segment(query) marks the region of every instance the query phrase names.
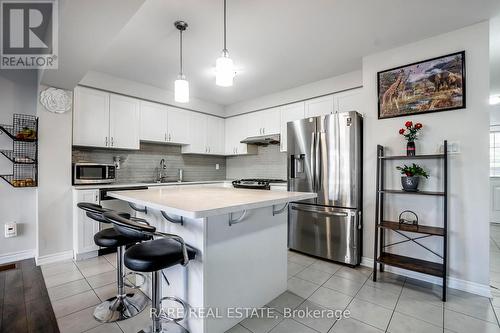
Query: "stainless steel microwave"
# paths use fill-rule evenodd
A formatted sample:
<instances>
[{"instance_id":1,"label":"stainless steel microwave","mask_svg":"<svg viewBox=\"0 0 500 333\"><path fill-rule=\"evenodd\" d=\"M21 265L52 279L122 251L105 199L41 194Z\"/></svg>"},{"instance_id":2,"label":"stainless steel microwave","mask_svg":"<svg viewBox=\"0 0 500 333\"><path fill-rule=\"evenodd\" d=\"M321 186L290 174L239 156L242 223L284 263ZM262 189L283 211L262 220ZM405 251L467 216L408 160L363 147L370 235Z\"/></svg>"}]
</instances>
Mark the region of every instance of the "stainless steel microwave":
<instances>
[{"instance_id":1,"label":"stainless steel microwave","mask_svg":"<svg viewBox=\"0 0 500 333\"><path fill-rule=\"evenodd\" d=\"M111 164L85 163L73 163L73 184L76 185L101 184L107 184L114 183L116 179L116 170L115 166Z\"/></svg>"}]
</instances>

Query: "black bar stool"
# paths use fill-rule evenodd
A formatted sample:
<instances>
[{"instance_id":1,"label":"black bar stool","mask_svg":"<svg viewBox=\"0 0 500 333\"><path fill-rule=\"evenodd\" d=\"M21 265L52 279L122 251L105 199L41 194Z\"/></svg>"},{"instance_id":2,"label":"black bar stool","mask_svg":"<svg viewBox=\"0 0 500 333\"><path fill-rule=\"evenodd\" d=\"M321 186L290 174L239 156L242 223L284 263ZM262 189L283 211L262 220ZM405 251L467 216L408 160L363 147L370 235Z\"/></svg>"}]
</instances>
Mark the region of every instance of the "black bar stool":
<instances>
[{"instance_id":1,"label":"black bar stool","mask_svg":"<svg viewBox=\"0 0 500 333\"><path fill-rule=\"evenodd\" d=\"M94 316L97 321L105 323L114 322L131 318L135 316L146 308L148 300L146 296L140 292L136 293L126 293L124 287L127 286L136 289L141 286L134 286L125 283L124 264L123 260L125 247L142 241L151 239L151 236L139 235L136 237L127 237L119 233L113 228L108 228L98 232L94 236L94 241L97 246L108 248L116 248L117 252L117 295L105 301L97 306L94 311ZM105 219L102 214L110 211L97 204L89 203L78 203L77 206L85 211L88 217L96 221L109 224L110 222ZM148 223L144 220L134 218L137 223ZM130 215L126 213L118 213L122 216L130 218ZM146 276L142 277L146 282Z\"/></svg>"},{"instance_id":2,"label":"black bar stool","mask_svg":"<svg viewBox=\"0 0 500 333\"><path fill-rule=\"evenodd\" d=\"M103 217L114 225L114 228L123 235L127 237L135 237L156 236L160 238L134 245L127 249L124 258L125 266L132 270L140 272L152 272L152 325L149 327L140 331L139 333L157 333L161 332L176 333L190 333L185 328L178 324L178 322L184 320L188 312L188 305L182 300L176 297L161 297L161 287L160 274L163 269L180 264L186 266L190 260L194 259L196 255L196 250L185 244L184 240L180 236L158 232L154 226L144 225L120 215L115 212L104 212ZM183 309L183 316L178 318L168 317L161 309L161 303L165 300L173 301L181 305ZM162 319L167 322L162 324Z\"/></svg>"}]
</instances>

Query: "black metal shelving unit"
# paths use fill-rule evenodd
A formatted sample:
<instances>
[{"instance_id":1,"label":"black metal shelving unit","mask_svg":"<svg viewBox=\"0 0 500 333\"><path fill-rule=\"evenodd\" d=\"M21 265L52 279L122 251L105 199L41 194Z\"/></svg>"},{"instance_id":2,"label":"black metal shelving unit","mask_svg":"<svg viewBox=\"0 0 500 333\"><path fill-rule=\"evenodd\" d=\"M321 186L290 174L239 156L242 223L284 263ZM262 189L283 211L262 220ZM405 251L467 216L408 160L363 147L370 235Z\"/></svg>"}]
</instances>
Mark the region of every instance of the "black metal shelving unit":
<instances>
[{"instance_id":1,"label":"black metal shelving unit","mask_svg":"<svg viewBox=\"0 0 500 333\"><path fill-rule=\"evenodd\" d=\"M447 252L448 232L448 156L447 141L445 140L443 144L443 154L422 155L410 156L385 156L384 151L384 147L380 145L377 146L377 166L376 197L374 252L373 281L377 280L377 265L382 273L385 265L396 267L442 278L442 300L446 302L447 288L447 272L448 254ZM442 160L443 168L443 191L423 191L411 192L400 190L386 189L384 176L385 172L385 161L390 160L421 160L423 159ZM400 195L398 194L413 195L435 196L443 198L443 227L423 225L409 225L401 224L397 221L389 221L384 218L384 200L386 195ZM440 258L440 263L396 254L384 251L389 247L405 243L407 242L413 242ZM442 254L437 253L417 241L429 237L443 237L443 245ZM407 239L390 244L385 244L385 231L392 231ZM411 237L404 232L419 234L419 236Z\"/></svg>"},{"instance_id":2,"label":"black metal shelving unit","mask_svg":"<svg viewBox=\"0 0 500 333\"><path fill-rule=\"evenodd\" d=\"M12 150L0 150L0 154L12 162L12 174L0 175L0 177L12 186L17 188L32 187L36 187L38 183L38 120L36 116L17 114L13 114L13 125L8 125L0 124L0 134L6 134L12 141Z\"/></svg>"}]
</instances>

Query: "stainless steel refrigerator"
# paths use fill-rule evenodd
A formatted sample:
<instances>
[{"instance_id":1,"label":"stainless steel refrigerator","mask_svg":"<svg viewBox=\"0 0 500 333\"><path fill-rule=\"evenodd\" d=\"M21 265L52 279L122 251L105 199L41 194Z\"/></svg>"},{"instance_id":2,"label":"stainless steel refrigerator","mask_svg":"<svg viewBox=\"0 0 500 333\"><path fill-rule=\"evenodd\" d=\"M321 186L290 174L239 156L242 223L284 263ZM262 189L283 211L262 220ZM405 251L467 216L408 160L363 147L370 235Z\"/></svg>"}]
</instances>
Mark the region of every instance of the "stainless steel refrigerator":
<instances>
[{"instance_id":1,"label":"stainless steel refrigerator","mask_svg":"<svg viewBox=\"0 0 500 333\"><path fill-rule=\"evenodd\" d=\"M362 116L358 113L353 111L293 121L287 124L288 154L288 191L317 192L318 198L292 203L289 209L289 228L288 243L290 249L323 258L352 265L358 265L361 259L362 249L362 221L361 217L362 201Z\"/></svg>"}]
</instances>

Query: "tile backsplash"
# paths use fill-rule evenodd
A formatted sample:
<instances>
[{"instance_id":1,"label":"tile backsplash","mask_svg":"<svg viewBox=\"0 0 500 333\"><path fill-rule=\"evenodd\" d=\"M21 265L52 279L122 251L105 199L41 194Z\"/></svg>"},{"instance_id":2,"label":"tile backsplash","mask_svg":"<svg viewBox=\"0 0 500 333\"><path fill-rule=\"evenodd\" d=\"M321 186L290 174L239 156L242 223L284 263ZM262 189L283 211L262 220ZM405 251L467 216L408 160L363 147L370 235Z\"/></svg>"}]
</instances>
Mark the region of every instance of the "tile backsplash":
<instances>
[{"instance_id":1,"label":"tile backsplash","mask_svg":"<svg viewBox=\"0 0 500 333\"><path fill-rule=\"evenodd\" d=\"M270 145L266 147L258 146L258 155L251 155L228 157L226 159L226 175L227 179L247 178L261 178L280 179L287 180L287 154L279 152L279 145Z\"/></svg>"},{"instance_id":2,"label":"tile backsplash","mask_svg":"<svg viewBox=\"0 0 500 333\"><path fill-rule=\"evenodd\" d=\"M99 148L73 147L72 162L79 162L86 161L100 163L113 163L113 156L120 156L122 162L120 170L117 170L117 182L122 183L129 183L155 181L157 174L157 169L162 158L166 160L166 177L170 180L178 180L178 169L184 169L184 181L218 180L222 180L226 179L226 161L225 157L215 156L193 155L181 154L181 146L162 145L147 143L141 143L141 149L137 151L103 149ZM219 164L219 170L216 170L216 164Z\"/></svg>"}]
</instances>

